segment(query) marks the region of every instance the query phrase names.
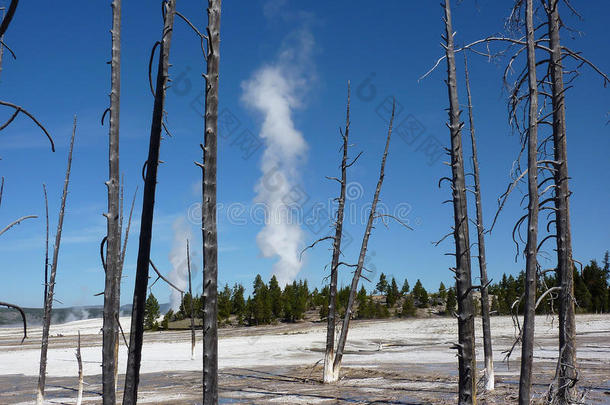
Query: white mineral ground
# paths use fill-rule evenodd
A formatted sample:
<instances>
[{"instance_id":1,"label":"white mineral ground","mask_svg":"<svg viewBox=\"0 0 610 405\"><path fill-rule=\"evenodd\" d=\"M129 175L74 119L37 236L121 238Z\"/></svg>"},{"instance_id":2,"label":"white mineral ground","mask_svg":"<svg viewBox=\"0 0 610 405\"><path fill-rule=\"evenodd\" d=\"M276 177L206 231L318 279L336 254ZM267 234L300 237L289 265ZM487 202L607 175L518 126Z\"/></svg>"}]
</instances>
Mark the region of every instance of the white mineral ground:
<instances>
[{"instance_id":1,"label":"white mineral ground","mask_svg":"<svg viewBox=\"0 0 610 405\"><path fill-rule=\"evenodd\" d=\"M446 375L455 376L457 369L456 352L449 347L457 339L457 322L453 318L433 317L435 318L354 322L350 330L343 367L394 371L423 370L430 373L440 369ZM224 328L220 330L219 345L219 370L242 369L268 369L286 370L302 367L312 367L322 359L325 345L325 324L305 322L299 324L241 328ZM76 377L78 372L75 356L76 336L80 330L82 343L81 352L85 376L101 375L101 319L90 319L51 326L47 371L49 377ZM178 372L200 371L202 367L201 330L197 333L198 342L193 360L190 351L190 331L146 332L144 340L141 373ZM610 315L577 315L578 357L581 368L591 368L598 377L596 384L610 392ZM41 327L30 328L25 344L19 344L22 331L19 327L0 328L0 388L10 382L9 376L33 377L38 375ZM518 380L520 346L515 347L509 368L502 360L514 341L515 329L511 317L492 317L491 328L494 339L494 358L496 362L496 375L505 380ZM536 321L535 361L545 362L551 370L557 354L557 317L537 316ZM121 338L119 357L119 371L123 374L126 366L127 350ZM480 320L477 320L477 360L483 360ZM121 318L121 323L125 329L130 325L129 318ZM297 399L282 398L295 404ZM319 402L310 398L307 402ZM351 383L359 384L357 379Z\"/></svg>"}]
</instances>

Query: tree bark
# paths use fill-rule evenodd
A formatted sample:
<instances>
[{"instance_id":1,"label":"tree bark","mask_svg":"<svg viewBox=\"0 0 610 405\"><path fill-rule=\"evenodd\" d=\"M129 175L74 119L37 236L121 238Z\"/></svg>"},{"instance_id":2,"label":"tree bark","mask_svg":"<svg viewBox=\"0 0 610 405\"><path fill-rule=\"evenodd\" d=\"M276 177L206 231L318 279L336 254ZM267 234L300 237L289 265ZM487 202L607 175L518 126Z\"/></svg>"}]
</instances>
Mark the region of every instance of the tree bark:
<instances>
[{"instance_id":1,"label":"tree bark","mask_svg":"<svg viewBox=\"0 0 610 405\"><path fill-rule=\"evenodd\" d=\"M569 205L569 183L565 113L565 104L563 72L560 36L560 28L561 24L558 7L559 0L548 0L548 18L551 55L551 62L553 125L554 158L557 163L555 167L555 197L557 241L557 277L560 283L559 312L559 347L557 393L559 403L569 403L571 396L571 391L577 380L576 358L574 297L572 248Z\"/></svg>"},{"instance_id":2,"label":"tree bark","mask_svg":"<svg viewBox=\"0 0 610 405\"><path fill-rule=\"evenodd\" d=\"M191 298L190 303L190 317L191 323L190 321L191 329L191 359L194 359L194 353L196 342L195 330L194 313L193 299L192 286L191 269L190 258L190 251L189 242L187 238L186 248L187 262L188 275L189 287L189 293Z\"/></svg>"},{"instance_id":3,"label":"tree bark","mask_svg":"<svg viewBox=\"0 0 610 405\"><path fill-rule=\"evenodd\" d=\"M208 0L208 43L206 59L207 66L205 96L204 135L202 187L202 228L203 250L203 311L204 315L203 324L203 405L218 404L218 348L217 325L218 312L217 301L217 276L218 272L217 249L216 201L217 197L217 132L220 34L221 0Z\"/></svg>"},{"instance_id":4,"label":"tree bark","mask_svg":"<svg viewBox=\"0 0 610 405\"><path fill-rule=\"evenodd\" d=\"M534 29L533 18L533 0L527 0L526 9L527 66L528 70L529 104L529 121L527 134L528 164L528 194L529 198L528 211L528 232L526 248L526 267L524 301L524 317L522 335L522 344L521 367L519 389L519 405L529 405L531 396L533 353L537 272L537 240L539 208L537 174L537 143L538 99Z\"/></svg>"},{"instance_id":5,"label":"tree bark","mask_svg":"<svg viewBox=\"0 0 610 405\"><path fill-rule=\"evenodd\" d=\"M153 219L161 136L166 88L168 77L170 49L176 4L176 0L170 0L165 4L164 23L160 44L160 50L156 83L154 107L153 112L148 156L146 166L146 171L139 239L139 244L133 302L130 339L123 401L123 405L135 405L137 401L137 396L144 328L144 311L149 269Z\"/></svg>"},{"instance_id":6,"label":"tree bark","mask_svg":"<svg viewBox=\"0 0 610 405\"><path fill-rule=\"evenodd\" d=\"M458 343L459 385L458 404L476 404L476 366L474 328L474 308L472 294L471 269L471 262L465 181L461 131L463 124L460 119L460 113L457 85L453 32L449 0L444 0L446 30L445 35L445 43L448 76L447 83L449 102L449 126L451 139L452 197L454 212L454 232L456 265L455 272L458 307Z\"/></svg>"},{"instance_id":7,"label":"tree bark","mask_svg":"<svg viewBox=\"0 0 610 405\"><path fill-rule=\"evenodd\" d=\"M105 215L107 220L107 248L106 255L104 301L102 335L102 388L104 405L114 405L116 401L116 376L118 358L118 314L120 303L120 256L121 238L119 218L119 189L120 185L119 154L120 83L121 50L120 45L121 23L121 0L112 0L112 23L111 80L109 130L109 178L106 183L108 195L108 210Z\"/></svg>"},{"instance_id":8,"label":"tree bark","mask_svg":"<svg viewBox=\"0 0 610 405\"><path fill-rule=\"evenodd\" d=\"M348 81L348 88L346 118L345 134L342 134L343 146L343 154L341 166L341 170L340 193L338 203L337 216L335 226L335 235L333 241L333 253L331 265L331 270L329 290L329 308L327 320L327 334L323 376L324 383L337 382L339 374L339 367L335 373L334 363L335 355L334 349L336 334L335 330L336 308L336 301L339 261L341 253L341 244L346 194L347 174L348 144L350 124L350 85Z\"/></svg>"},{"instance_id":9,"label":"tree bark","mask_svg":"<svg viewBox=\"0 0 610 405\"><path fill-rule=\"evenodd\" d=\"M81 352L80 335L80 331L78 331L78 338L77 345L76 356L78 367L78 385L77 398L76 405L82 405L83 387L83 372Z\"/></svg>"},{"instance_id":10,"label":"tree bark","mask_svg":"<svg viewBox=\"0 0 610 405\"><path fill-rule=\"evenodd\" d=\"M385 167L393 125L395 106L395 102L393 102L392 112L389 124L388 133L386 140L385 147L381 162L380 174L378 180L362 242L357 265L355 270L350 289L350 293L339 339L337 345L336 355L333 366L333 371L338 377L340 369L348 332L353 311L353 306L357 292L358 283L363 269L369 240L373 225L374 220L377 216L375 212L384 178Z\"/></svg>"},{"instance_id":11,"label":"tree bark","mask_svg":"<svg viewBox=\"0 0 610 405\"><path fill-rule=\"evenodd\" d=\"M483 334L483 339L485 366L485 389L489 391L494 391L495 381L491 335L489 299L488 292L488 281L486 265L486 256L484 230L481 196L480 175L474 124L472 103L467 61L466 52L464 52L465 74L468 99L469 125L471 140L475 190L476 218L478 245L478 260L480 272L481 313Z\"/></svg>"},{"instance_id":12,"label":"tree bark","mask_svg":"<svg viewBox=\"0 0 610 405\"><path fill-rule=\"evenodd\" d=\"M47 295L45 301L44 311L39 374L37 396L37 404L42 405L44 400L44 395L46 376L48 342L50 327L52 307L54 299L54 291L57 268L63 223L71 169L74 142L76 130L76 115L73 122L73 127L69 150L67 168L64 183L59 214L53 254Z\"/></svg>"}]
</instances>

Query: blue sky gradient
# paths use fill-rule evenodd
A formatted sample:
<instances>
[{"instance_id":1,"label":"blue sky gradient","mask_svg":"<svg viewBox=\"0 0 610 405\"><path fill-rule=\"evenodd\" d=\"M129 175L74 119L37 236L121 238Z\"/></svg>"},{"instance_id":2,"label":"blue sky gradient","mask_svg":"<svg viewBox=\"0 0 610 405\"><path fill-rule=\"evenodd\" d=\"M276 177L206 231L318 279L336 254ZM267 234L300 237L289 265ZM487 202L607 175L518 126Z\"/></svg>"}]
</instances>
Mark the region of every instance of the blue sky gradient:
<instances>
[{"instance_id":1,"label":"blue sky gradient","mask_svg":"<svg viewBox=\"0 0 610 405\"><path fill-rule=\"evenodd\" d=\"M442 53L439 35L443 32L442 11L437 2L369 1L300 2L296 1L224 1L221 27L220 110L239 121L234 133L221 126L219 144L218 195L219 203L219 284L241 282L248 288L257 273L268 279L275 259L263 258L255 240L263 224L247 215L253 208L263 149L244 151L236 137L245 130L257 137L262 118L244 103L242 86L257 70L273 62L304 31L311 35L315 44L306 64L307 80L300 94L302 101L293 111L294 124L308 143L307 158L301 163L298 184L308 195L304 213L317 201L325 205L339 193L337 184L323 177L339 175L340 145L339 126L344 126L347 79L352 82L352 155L365 151L348 176L362 196L349 201L347 231L354 240L344 249L345 261L356 262L366 217L361 213L374 192L387 124L381 112L388 97L396 97L399 107L381 199L390 210L405 208L412 232L395 223L378 224L369 243L369 277L378 278L380 271L413 284L418 277L427 289L436 290L440 282L450 283L453 258L444 254L453 250L451 237L437 247L431 243L447 233L452 222L452 207L440 203L450 197L449 187L437 188L438 179L451 173L442 158L431 162L419 146L427 139L449 144L444 63L426 79L418 81ZM0 299L29 307L42 307L44 248L44 207L42 183L49 189L51 228L54 235L73 115L78 114L78 127L55 292L61 306L101 304L104 279L98 248L105 231L108 128L100 125L100 117L109 103L111 2L56 3L52 2L21 2L4 41L18 54L14 61L5 53L0 79L1 99L17 103L36 115L54 136L58 150L52 154L43 133L22 116L0 134L0 174L6 178L0 216L0 227L25 214L39 215L0 236ZM203 82L200 74L205 70L197 38L182 21L176 20L170 59L173 84L167 95L168 124L173 136L162 141L152 255L155 264L167 274L171 269L169 254L173 246L175 223L191 231L197 269L201 269L201 244L196 205L200 200L200 170L192 162L201 159ZM582 262L601 257L609 247L610 193L608 178L610 142L608 120L610 93L591 69L584 68L566 97L574 257ZM141 168L147 153L153 100L149 90L147 71L151 47L159 37L162 23L158 2L123 2L121 121L121 170L125 175L125 209L139 185L122 286L122 304L132 301L142 190ZM496 198L505 190L520 141L507 124L506 92L501 81L505 60L490 61L470 53L470 69L481 173L485 223L489 225L497 207ZM610 2L590 1L578 5L583 21L564 10L564 20L583 33L572 38L564 31L563 44L581 51L607 73L610 69L607 36ZM526 188L522 187L509 201L487 243L488 273L496 282L503 272L515 274L525 266L511 239L512 224L522 215L519 202ZM502 31L509 3L482 0L453 3L457 46ZM323 243L303 256L304 265L298 277L308 279L311 287L322 287L331 253ZM207 21L204 2L178 1L178 9L203 30ZM330 223L323 221L304 227L306 243L330 233ZM417 124L422 135L410 145L397 130L404 121ZM153 290L161 302L169 301L169 287L157 283ZM462 58L458 57L460 100L465 103ZM347 284L351 278L350 270L341 270L340 283ZM201 271L196 272L195 288L201 290ZM227 207L245 207L237 217ZM543 267L551 267L554 260L541 258ZM473 275L479 271L473 259ZM2 110L6 119L12 111Z\"/></svg>"}]
</instances>

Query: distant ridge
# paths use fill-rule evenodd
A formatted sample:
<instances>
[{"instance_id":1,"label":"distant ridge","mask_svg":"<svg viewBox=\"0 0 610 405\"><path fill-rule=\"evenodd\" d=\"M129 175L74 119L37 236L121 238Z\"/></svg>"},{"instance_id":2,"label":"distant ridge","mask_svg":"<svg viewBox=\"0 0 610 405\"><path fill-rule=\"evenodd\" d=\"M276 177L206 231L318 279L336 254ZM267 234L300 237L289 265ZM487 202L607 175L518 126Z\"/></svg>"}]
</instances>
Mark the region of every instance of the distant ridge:
<instances>
[{"instance_id":1,"label":"distant ridge","mask_svg":"<svg viewBox=\"0 0 610 405\"><path fill-rule=\"evenodd\" d=\"M54 308L52 312L51 324L59 324L79 320L102 318L103 314L103 305L96 305L94 306L76 306L64 308ZM18 311L7 308L0 308L0 326L17 326L21 325L21 317ZM36 326L42 324L43 312L43 308L23 308L26 315L28 326ZM131 315L132 304L121 305L121 316L127 316ZM170 303L164 303L159 305L161 313L165 313L170 307Z\"/></svg>"}]
</instances>

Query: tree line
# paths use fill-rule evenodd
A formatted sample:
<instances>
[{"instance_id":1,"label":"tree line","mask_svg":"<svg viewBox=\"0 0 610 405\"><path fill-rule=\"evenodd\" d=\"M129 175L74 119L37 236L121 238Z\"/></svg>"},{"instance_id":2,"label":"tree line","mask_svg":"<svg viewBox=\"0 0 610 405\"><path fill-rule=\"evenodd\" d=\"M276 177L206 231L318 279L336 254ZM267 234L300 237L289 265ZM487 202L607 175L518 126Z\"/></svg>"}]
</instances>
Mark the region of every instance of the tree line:
<instances>
[{"instance_id":1,"label":"tree line","mask_svg":"<svg viewBox=\"0 0 610 405\"><path fill-rule=\"evenodd\" d=\"M227 283L218 294L218 326L249 326L266 325L281 322L292 323L304 319L307 312L323 321L328 318L329 285L311 290L307 280L296 281L281 288L275 275L266 284L261 275L257 275L252 283L253 293L245 297L245 287L237 282L231 288ZM412 289L406 277L400 286L393 276L389 282L386 274L382 272L373 289L367 290L363 284L356 295L354 319L381 319L395 317L415 317L418 309L432 308L437 315L453 315L457 304L455 286L446 287L442 281L437 291L428 292L418 278ZM610 257L606 251L601 267L594 259L580 271L574 268L574 292L578 313L610 313ZM517 276L503 274L500 282L489 284L491 315L523 314L523 304L519 299L524 292L525 272L521 271ZM160 307L152 292L147 299L145 311L145 327L150 330L169 329L169 323L190 318L191 304L195 318L203 319L203 298L199 295L184 294L178 310L168 310L160 324L157 320L160 316ZM559 306L558 295L548 294L536 310L538 314L556 313ZM337 289L336 308L338 315L343 317L347 307L350 289L348 285ZM558 282L554 274L545 274L538 282L537 299L549 288L557 286ZM479 302L475 301L475 314L481 314Z\"/></svg>"}]
</instances>

